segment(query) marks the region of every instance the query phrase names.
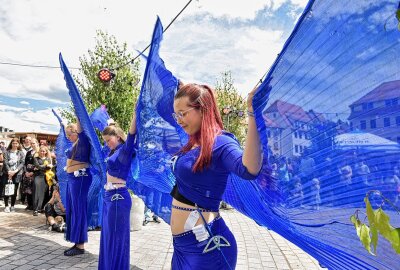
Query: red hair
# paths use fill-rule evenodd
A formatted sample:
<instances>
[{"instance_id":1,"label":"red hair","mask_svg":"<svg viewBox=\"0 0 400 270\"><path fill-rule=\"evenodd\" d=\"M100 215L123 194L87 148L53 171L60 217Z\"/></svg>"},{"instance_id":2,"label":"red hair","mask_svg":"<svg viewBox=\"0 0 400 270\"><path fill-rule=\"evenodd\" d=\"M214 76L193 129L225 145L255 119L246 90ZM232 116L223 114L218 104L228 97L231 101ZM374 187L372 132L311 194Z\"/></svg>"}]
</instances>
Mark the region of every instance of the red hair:
<instances>
[{"instance_id":1,"label":"red hair","mask_svg":"<svg viewBox=\"0 0 400 270\"><path fill-rule=\"evenodd\" d=\"M223 124L219 110L218 110L216 101L213 90L207 85L187 84L180 87L174 99L180 99L178 98L188 97L190 103L187 105L196 109L202 111L202 118L200 130L195 134L189 136L189 141L180 151L180 153L185 153L191 150L196 143L200 146L200 154L196 161L192 170L194 172L202 171L205 168L209 167L211 163L212 151L216 136L220 134L223 129Z\"/></svg>"}]
</instances>

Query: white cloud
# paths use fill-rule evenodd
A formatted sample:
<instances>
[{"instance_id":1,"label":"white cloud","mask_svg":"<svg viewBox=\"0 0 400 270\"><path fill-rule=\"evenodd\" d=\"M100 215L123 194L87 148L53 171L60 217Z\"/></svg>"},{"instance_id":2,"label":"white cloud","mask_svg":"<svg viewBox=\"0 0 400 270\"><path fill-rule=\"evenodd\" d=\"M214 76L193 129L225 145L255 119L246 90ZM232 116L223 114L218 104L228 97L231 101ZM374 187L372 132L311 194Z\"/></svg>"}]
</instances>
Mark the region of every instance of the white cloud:
<instances>
[{"instance_id":1,"label":"white cloud","mask_svg":"<svg viewBox=\"0 0 400 270\"><path fill-rule=\"evenodd\" d=\"M0 104L0 113L1 125L17 132L20 131L27 131L31 132L34 131L48 131L54 133L59 129L57 120L54 116L50 108L34 111L32 109L18 108L14 107Z\"/></svg>"},{"instance_id":2,"label":"white cloud","mask_svg":"<svg viewBox=\"0 0 400 270\"><path fill-rule=\"evenodd\" d=\"M29 105L30 103L26 101L21 101L20 104L25 105Z\"/></svg>"}]
</instances>

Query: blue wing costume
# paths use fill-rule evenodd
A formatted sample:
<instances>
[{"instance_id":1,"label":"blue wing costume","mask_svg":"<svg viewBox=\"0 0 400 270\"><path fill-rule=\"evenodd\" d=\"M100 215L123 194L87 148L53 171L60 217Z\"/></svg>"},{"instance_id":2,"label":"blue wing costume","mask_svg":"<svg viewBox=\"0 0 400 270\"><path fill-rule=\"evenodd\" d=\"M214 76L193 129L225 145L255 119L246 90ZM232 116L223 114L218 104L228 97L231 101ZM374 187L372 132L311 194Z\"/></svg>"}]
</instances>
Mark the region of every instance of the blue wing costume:
<instances>
[{"instance_id":1,"label":"blue wing costume","mask_svg":"<svg viewBox=\"0 0 400 270\"><path fill-rule=\"evenodd\" d=\"M89 189L88 198L88 227L93 229L101 225L101 197L102 187L106 181L106 168L101 145L87 111L78 89L66 65L63 60L61 53L59 57L61 69L64 74L64 78L75 110L76 115L78 118L83 131L89 139L91 147L90 159L90 163L92 171L92 183Z\"/></svg>"},{"instance_id":2,"label":"blue wing costume","mask_svg":"<svg viewBox=\"0 0 400 270\"><path fill-rule=\"evenodd\" d=\"M290 37L259 88L253 100L257 125L263 146L264 160L262 171L256 181L247 181L231 174L223 200L261 225L273 230L297 245L317 259L321 265L330 269L397 269L397 256L387 241L380 239L375 257L367 253L360 242L349 217L358 209L364 210L363 200L368 190L377 189L394 202L400 203L400 140L398 128L400 124L400 35L396 13L399 7L398 1L310 1ZM157 20L146 68L138 109L138 151L139 169L136 182L146 190L137 189L146 199L152 191L159 197L150 201L149 207L167 221L171 198L167 196L175 182L169 166L169 159L188 139L171 118L173 99L178 81L165 67L158 53L162 35L162 24ZM390 206L384 204L393 224L399 224L400 218ZM379 198L372 203L382 204Z\"/></svg>"},{"instance_id":3,"label":"blue wing costume","mask_svg":"<svg viewBox=\"0 0 400 270\"><path fill-rule=\"evenodd\" d=\"M72 142L67 139L61 117L52 109L53 114L55 115L59 122L60 126L60 130L56 140L55 147L55 151L57 162L56 173L58 181L60 191L60 195L63 202L67 201L66 200L67 178L67 174L64 169L66 166L67 158L64 152L72 146Z\"/></svg>"}]
</instances>

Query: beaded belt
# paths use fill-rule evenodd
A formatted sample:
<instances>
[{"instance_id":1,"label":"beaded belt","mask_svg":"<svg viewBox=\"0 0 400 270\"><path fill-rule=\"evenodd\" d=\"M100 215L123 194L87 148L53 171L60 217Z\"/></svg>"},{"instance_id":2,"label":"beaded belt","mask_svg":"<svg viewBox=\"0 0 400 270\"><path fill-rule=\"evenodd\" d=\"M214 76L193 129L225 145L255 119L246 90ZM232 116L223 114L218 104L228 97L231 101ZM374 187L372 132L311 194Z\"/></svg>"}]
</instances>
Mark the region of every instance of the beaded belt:
<instances>
[{"instance_id":1,"label":"beaded belt","mask_svg":"<svg viewBox=\"0 0 400 270\"><path fill-rule=\"evenodd\" d=\"M189 211L193 211L208 212L218 212L218 210L206 209L200 208L196 209L198 208L187 208L174 205L172 205L172 208L179 209L177 210Z\"/></svg>"},{"instance_id":2,"label":"beaded belt","mask_svg":"<svg viewBox=\"0 0 400 270\"><path fill-rule=\"evenodd\" d=\"M126 188L126 184L124 183L116 183L108 182L104 185L104 189L107 191L113 190L121 188ZM122 186L117 186L117 185L121 185Z\"/></svg>"}]
</instances>

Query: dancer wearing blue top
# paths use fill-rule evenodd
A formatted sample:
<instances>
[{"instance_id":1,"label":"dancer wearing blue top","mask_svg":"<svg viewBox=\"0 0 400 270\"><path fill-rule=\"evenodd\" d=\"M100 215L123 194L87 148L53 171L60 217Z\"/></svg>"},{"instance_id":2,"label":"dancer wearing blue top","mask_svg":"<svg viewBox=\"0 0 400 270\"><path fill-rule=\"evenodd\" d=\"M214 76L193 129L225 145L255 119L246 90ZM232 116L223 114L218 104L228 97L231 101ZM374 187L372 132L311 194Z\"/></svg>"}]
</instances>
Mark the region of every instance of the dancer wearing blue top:
<instances>
[{"instance_id":1,"label":"dancer wearing blue top","mask_svg":"<svg viewBox=\"0 0 400 270\"><path fill-rule=\"evenodd\" d=\"M174 112L173 117L189 136L188 142L173 160L173 169L176 179L176 184L171 193L173 197L171 219L171 228L173 236L174 251L172 261L172 269L235 269L237 258L237 245L233 235L219 214L219 205L226 187L229 174L234 173L243 178L250 180L255 179L261 169L262 161L262 152L260 139L257 130L253 112L252 101L256 88L250 93L247 100L248 110L248 129L244 151L240 148L239 144L230 133L224 132L221 118L212 89L206 85L188 84L180 88L174 98Z\"/></svg>"},{"instance_id":2,"label":"dancer wearing blue top","mask_svg":"<svg viewBox=\"0 0 400 270\"><path fill-rule=\"evenodd\" d=\"M66 240L76 244L74 246L64 251L64 256L73 256L85 253L84 252L84 243L88 241L87 210L87 201L89 188L92 181L92 177L89 168L90 144L88 138L82 130L78 120L76 124L70 124L65 127L66 136L73 144L71 148L66 151L67 158L67 164L66 169L68 176L66 198L66 224L67 226L65 236Z\"/></svg>"},{"instance_id":3,"label":"dancer wearing blue top","mask_svg":"<svg viewBox=\"0 0 400 270\"><path fill-rule=\"evenodd\" d=\"M102 224L98 269L103 270L121 270L130 269L130 211L132 203L126 184L129 174L132 160L135 155L134 145L136 130L136 117L134 112L130 128L127 138L119 127L112 125L105 128L102 133L103 139L111 151L107 159L107 183L105 186L105 191L103 203Z\"/></svg>"}]
</instances>

